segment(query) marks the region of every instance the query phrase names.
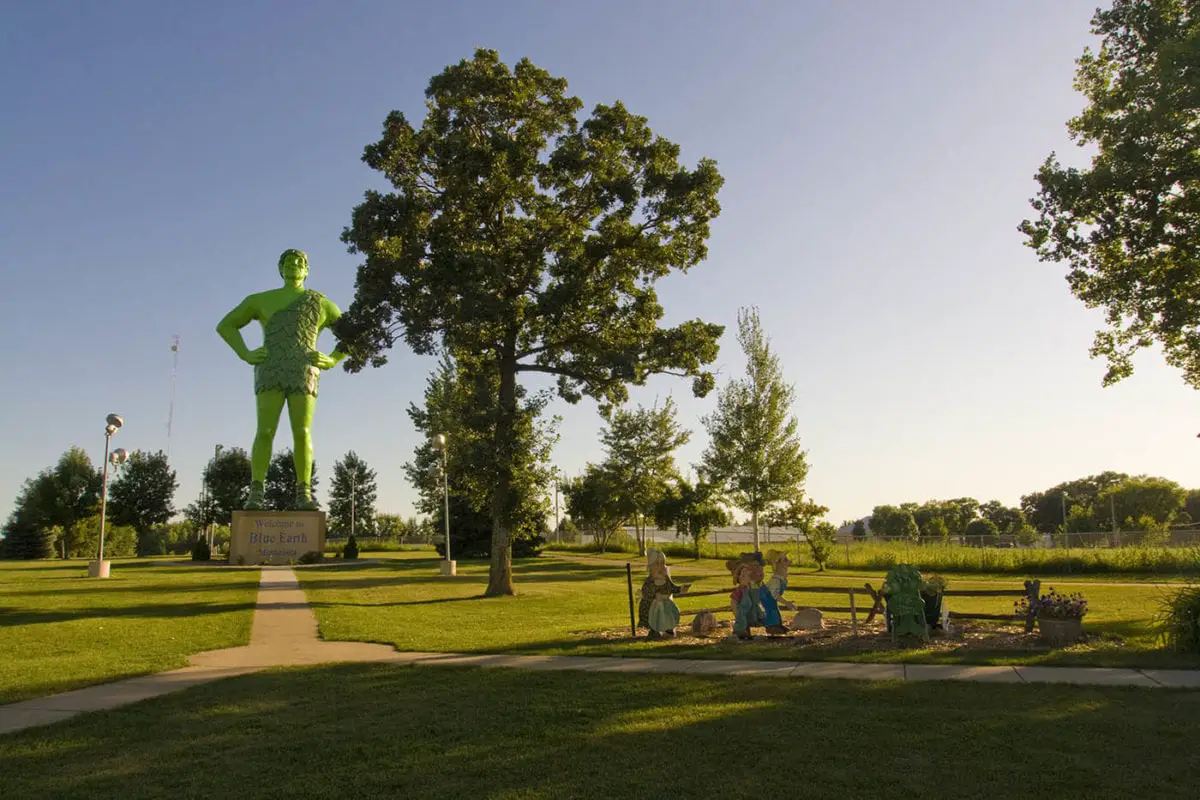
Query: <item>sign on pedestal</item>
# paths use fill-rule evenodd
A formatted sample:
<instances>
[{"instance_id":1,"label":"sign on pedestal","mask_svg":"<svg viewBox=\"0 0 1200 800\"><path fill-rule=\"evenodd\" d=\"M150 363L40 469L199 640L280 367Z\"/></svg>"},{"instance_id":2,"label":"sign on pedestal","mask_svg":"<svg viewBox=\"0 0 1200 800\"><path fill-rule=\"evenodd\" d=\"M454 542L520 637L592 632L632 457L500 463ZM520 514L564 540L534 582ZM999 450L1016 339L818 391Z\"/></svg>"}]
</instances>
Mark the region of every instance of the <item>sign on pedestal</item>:
<instances>
[{"instance_id":1,"label":"sign on pedestal","mask_svg":"<svg viewBox=\"0 0 1200 800\"><path fill-rule=\"evenodd\" d=\"M326 532L326 513L321 511L257 511L243 510L233 512L229 557L230 563L259 564L283 564L299 560L303 554L312 551L323 552Z\"/></svg>"}]
</instances>

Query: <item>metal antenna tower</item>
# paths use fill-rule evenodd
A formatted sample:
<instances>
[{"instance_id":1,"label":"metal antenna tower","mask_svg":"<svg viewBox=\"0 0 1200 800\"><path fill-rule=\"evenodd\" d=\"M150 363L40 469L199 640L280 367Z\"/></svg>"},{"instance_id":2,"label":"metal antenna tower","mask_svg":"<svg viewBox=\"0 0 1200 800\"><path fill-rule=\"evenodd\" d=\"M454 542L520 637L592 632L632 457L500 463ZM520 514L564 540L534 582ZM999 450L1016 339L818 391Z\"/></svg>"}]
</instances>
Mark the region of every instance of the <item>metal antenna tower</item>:
<instances>
[{"instance_id":1,"label":"metal antenna tower","mask_svg":"<svg viewBox=\"0 0 1200 800\"><path fill-rule=\"evenodd\" d=\"M169 412L168 411L167 430L167 438L166 455L169 462L175 396L175 392L178 362L178 355L180 340L179 335L173 335L170 348L172 353L172 361Z\"/></svg>"}]
</instances>

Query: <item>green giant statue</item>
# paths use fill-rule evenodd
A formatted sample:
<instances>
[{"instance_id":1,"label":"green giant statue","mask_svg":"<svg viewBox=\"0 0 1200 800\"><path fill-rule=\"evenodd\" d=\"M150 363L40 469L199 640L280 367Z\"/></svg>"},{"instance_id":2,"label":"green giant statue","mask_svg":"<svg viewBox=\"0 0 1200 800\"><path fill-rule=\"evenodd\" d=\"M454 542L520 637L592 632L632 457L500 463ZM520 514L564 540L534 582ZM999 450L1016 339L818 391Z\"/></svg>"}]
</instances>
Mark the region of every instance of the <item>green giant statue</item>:
<instances>
[{"instance_id":1,"label":"green giant statue","mask_svg":"<svg viewBox=\"0 0 1200 800\"><path fill-rule=\"evenodd\" d=\"M276 429L285 403L294 440L293 452L296 476L297 509L315 510L311 492L312 454L311 425L316 403L320 371L336 366L346 355L338 349L327 355L318 351L316 347L320 330L333 325L341 315L339 309L320 293L304 287L309 270L307 256L303 251L288 249L280 256L278 266L284 285L279 288L250 295L220 321L216 330L242 360L254 366L254 380L257 410L257 428L252 450L252 483L246 509L263 509L265 484ZM250 351L239 331L255 319L263 328L263 346Z\"/></svg>"}]
</instances>

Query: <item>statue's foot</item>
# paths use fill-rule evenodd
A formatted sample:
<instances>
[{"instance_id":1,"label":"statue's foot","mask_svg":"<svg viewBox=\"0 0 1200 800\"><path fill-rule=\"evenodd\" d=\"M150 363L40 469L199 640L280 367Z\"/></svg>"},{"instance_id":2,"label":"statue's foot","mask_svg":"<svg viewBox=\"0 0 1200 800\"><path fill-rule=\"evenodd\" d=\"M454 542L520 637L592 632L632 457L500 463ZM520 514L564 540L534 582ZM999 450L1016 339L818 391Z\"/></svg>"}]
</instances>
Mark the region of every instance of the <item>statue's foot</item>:
<instances>
[{"instance_id":1,"label":"statue's foot","mask_svg":"<svg viewBox=\"0 0 1200 800\"><path fill-rule=\"evenodd\" d=\"M790 632L788 628L782 625L772 625L766 627L766 630L769 635L776 636L786 636Z\"/></svg>"},{"instance_id":2,"label":"statue's foot","mask_svg":"<svg viewBox=\"0 0 1200 800\"><path fill-rule=\"evenodd\" d=\"M316 505L311 492L311 487L307 484L298 484L296 495L296 509L302 511L312 511L317 510Z\"/></svg>"},{"instance_id":3,"label":"statue's foot","mask_svg":"<svg viewBox=\"0 0 1200 800\"><path fill-rule=\"evenodd\" d=\"M252 483L248 497L244 507L247 510L263 510L265 507L265 482L257 481Z\"/></svg>"}]
</instances>

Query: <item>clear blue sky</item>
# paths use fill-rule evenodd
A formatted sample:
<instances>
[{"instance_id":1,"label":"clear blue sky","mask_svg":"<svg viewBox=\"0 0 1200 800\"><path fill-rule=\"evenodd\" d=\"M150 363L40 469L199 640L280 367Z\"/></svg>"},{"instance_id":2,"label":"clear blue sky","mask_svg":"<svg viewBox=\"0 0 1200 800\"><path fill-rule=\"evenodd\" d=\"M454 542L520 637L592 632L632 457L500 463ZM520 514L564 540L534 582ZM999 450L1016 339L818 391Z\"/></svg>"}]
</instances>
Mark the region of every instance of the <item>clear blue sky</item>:
<instances>
[{"instance_id":1,"label":"clear blue sky","mask_svg":"<svg viewBox=\"0 0 1200 800\"><path fill-rule=\"evenodd\" d=\"M1153 352L1137 361L1137 375L1117 388L1101 389L1103 366L1086 355L1099 315L1072 298L1057 266L1039 264L1016 230L1035 188L1031 175L1050 150L1071 151L1062 123L1082 106L1070 83L1096 0L882 3L784 2L349 2L6 2L0 12L0 318L4 327L0 512L6 514L21 481L76 443L101 459L103 416L113 410L127 417L116 443L127 448L165 448L172 334L182 336L171 457L181 476L180 507L196 497L203 463L217 443L248 446L254 430L250 374L213 332L216 321L246 294L276 284L275 259L288 246L309 252L312 285L344 307L351 302L356 262L337 238L364 190L378 180L358 159L392 108L421 120L428 77L485 45L511 63L523 56L567 80L586 106L619 99L682 147L685 161L714 157L727 181L707 263L662 288L669 322L695 316L732 326L738 306L755 304L799 394L795 409L811 464L809 490L836 522L868 513L875 504L967 495L1015 503L1021 494L1102 469L1155 473L1198 486L1195 393ZM409 513L413 495L400 470L418 440L404 409L420 396L432 362L400 348L384 369L325 375L314 431L324 493L334 459L353 448L379 472L380 510ZM595 405L555 406L565 417L555 461L571 474L599 455ZM695 434L680 461L696 462L706 442L699 420L714 401L691 398L686 382L661 379L634 396L645 403L671 392ZM728 334L718 365L727 376L742 370L741 354Z\"/></svg>"}]
</instances>

